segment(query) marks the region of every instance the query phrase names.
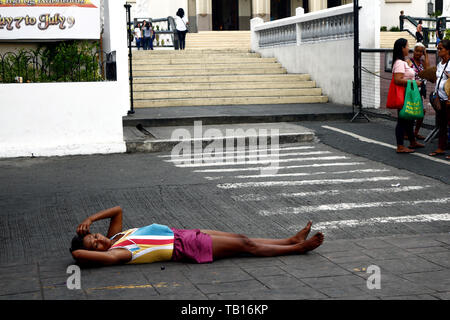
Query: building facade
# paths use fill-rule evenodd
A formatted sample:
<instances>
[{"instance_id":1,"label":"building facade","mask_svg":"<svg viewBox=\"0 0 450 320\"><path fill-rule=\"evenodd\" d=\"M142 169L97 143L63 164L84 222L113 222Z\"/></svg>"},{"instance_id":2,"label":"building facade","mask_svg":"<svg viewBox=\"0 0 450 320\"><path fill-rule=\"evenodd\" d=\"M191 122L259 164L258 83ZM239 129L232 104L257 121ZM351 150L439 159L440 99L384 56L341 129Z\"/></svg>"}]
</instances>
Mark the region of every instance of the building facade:
<instances>
[{"instance_id":1,"label":"building facade","mask_svg":"<svg viewBox=\"0 0 450 320\"><path fill-rule=\"evenodd\" d=\"M133 5L132 14L134 18L161 18L175 15L178 8L183 8L188 16L193 31L250 30L250 20L255 17L259 17L266 21L277 20L295 15L295 9L302 6L306 13L352 3L352 0L169 0L128 0ZM448 15L450 10L450 0L380 0L381 10L381 25L389 27L398 26L400 11L404 10L406 15L417 17L428 17L428 6L431 1L434 11L439 11L444 15Z\"/></svg>"}]
</instances>

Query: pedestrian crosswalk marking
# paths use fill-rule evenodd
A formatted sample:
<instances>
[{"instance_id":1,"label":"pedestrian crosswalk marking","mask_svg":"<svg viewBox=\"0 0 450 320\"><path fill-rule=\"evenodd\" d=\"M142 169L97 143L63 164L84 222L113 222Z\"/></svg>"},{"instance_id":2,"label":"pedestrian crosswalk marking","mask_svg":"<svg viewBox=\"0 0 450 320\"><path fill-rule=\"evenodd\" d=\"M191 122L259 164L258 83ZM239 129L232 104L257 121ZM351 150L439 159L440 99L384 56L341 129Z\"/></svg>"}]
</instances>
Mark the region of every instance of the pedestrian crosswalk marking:
<instances>
[{"instance_id":1,"label":"pedestrian crosswalk marking","mask_svg":"<svg viewBox=\"0 0 450 320\"><path fill-rule=\"evenodd\" d=\"M314 168L325 167L348 166L352 166L363 165L363 162L337 162L335 163L310 164L308 165L286 166L273 167L273 169L280 170L294 169L301 168ZM252 167L250 168L236 168L226 169L222 168L216 169L209 169L195 170L192 172L201 173L219 173L228 172L251 171L260 171L266 168L264 167Z\"/></svg>"},{"instance_id":2,"label":"pedestrian crosswalk marking","mask_svg":"<svg viewBox=\"0 0 450 320\"><path fill-rule=\"evenodd\" d=\"M357 227L374 225L378 224L393 223L414 223L435 222L439 222L450 221L450 214L445 213L443 214L436 214L414 215L391 217L378 217L366 219L358 220L354 219L348 220L344 220L321 222L313 224L314 231L324 231L342 228L353 228ZM303 228L303 226L292 226L287 229L294 231Z\"/></svg>"},{"instance_id":3,"label":"pedestrian crosswalk marking","mask_svg":"<svg viewBox=\"0 0 450 320\"><path fill-rule=\"evenodd\" d=\"M432 186L427 185L425 186L407 186L401 187L379 188L355 189L338 190L336 189L332 190L316 191L305 192L289 193L281 193L271 196L264 195L258 194L252 194L236 195L230 196L236 201L241 201L245 202L250 201L260 201L276 199L281 198L292 198L303 197L316 196L327 195L331 196L340 195L346 193L358 194L387 193L395 193L415 191L423 190Z\"/></svg>"},{"instance_id":4,"label":"pedestrian crosswalk marking","mask_svg":"<svg viewBox=\"0 0 450 320\"><path fill-rule=\"evenodd\" d=\"M279 153L257 154L253 155L231 156L227 156L223 157L219 156L215 157L199 157L198 159L201 161L226 161L238 159L245 159L260 158L264 159L269 158L273 158L277 159L278 157L299 156L321 155L328 154L332 153L329 151L313 151L315 152L295 153ZM163 161L170 162L190 162L197 159L194 157L185 157L180 155L178 159L165 160ZM220 165L224 162L219 162Z\"/></svg>"},{"instance_id":5,"label":"pedestrian crosswalk marking","mask_svg":"<svg viewBox=\"0 0 450 320\"><path fill-rule=\"evenodd\" d=\"M346 171L328 172L322 172L294 173L278 174L280 173L273 174L269 174L263 175L265 174L255 175L245 175L235 176L235 178L242 179L260 178L277 177L288 177L305 176L322 175L326 174L335 175L347 174L356 173L375 173L388 172L391 170L387 169L363 169L359 170L350 170Z\"/></svg>"},{"instance_id":6,"label":"pedestrian crosswalk marking","mask_svg":"<svg viewBox=\"0 0 450 320\"><path fill-rule=\"evenodd\" d=\"M439 199L422 200L410 201L412 200L404 201L379 202L357 203L343 203L308 206L290 207L273 210L262 210L258 212L262 216L269 216L291 214L296 214L313 213L323 211L337 211L367 208L392 207L390 206L413 206L421 204L446 204L450 203L450 198L437 198Z\"/></svg>"},{"instance_id":7,"label":"pedestrian crosswalk marking","mask_svg":"<svg viewBox=\"0 0 450 320\"><path fill-rule=\"evenodd\" d=\"M409 177L395 176L388 176L384 177L357 178L347 179L334 179L312 180L290 181L274 181L254 182L232 183L228 183L218 184L217 186L222 189L235 189L242 188L265 187L282 187L295 186L308 185L347 184L354 183L375 182L397 180L409 180Z\"/></svg>"},{"instance_id":8,"label":"pedestrian crosswalk marking","mask_svg":"<svg viewBox=\"0 0 450 320\"><path fill-rule=\"evenodd\" d=\"M198 167L219 166L224 166L247 165L267 164L271 164L274 162L273 158L268 160L246 161L230 162L216 163L182 164L175 164L176 167ZM280 159L276 159L276 163L300 162L305 161L318 161L339 160L350 159L349 157L343 156L329 156L327 157L310 157L302 158Z\"/></svg>"},{"instance_id":9,"label":"pedestrian crosswalk marking","mask_svg":"<svg viewBox=\"0 0 450 320\"><path fill-rule=\"evenodd\" d=\"M243 150L228 151L225 147L223 152L216 152L219 154L247 154L258 153L271 152L278 151L276 152L284 151L305 150L315 149L315 147L313 146L290 147L288 148L272 148L272 146L268 146L267 148L263 148ZM199 152L201 153L195 153L187 154L191 156L197 156L206 154L203 152ZM160 155L159 158L169 158L173 157L173 155Z\"/></svg>"}]
</instances>

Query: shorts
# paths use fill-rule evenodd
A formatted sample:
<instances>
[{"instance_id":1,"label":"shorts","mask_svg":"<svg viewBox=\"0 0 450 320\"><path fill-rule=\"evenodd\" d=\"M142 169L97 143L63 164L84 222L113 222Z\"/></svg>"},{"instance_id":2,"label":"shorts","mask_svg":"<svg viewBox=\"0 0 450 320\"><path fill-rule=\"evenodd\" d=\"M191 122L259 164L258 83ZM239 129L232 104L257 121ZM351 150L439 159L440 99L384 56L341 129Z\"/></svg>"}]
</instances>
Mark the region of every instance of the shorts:
<instances>
[{"instance_id":1,"label":"shorts","mask_svg":"<svg viewBox=\"0 0 450 320\"><path fill-rule=\"evenodd\" d=\"M205 263L209 263L213 261L212 240L210 235L203 233L198 229L188 230L177 229L171 228L174 233L174 248L172 257L172 261L185 262L191 262L201 264Z\"/></svg>"}]
</instances>

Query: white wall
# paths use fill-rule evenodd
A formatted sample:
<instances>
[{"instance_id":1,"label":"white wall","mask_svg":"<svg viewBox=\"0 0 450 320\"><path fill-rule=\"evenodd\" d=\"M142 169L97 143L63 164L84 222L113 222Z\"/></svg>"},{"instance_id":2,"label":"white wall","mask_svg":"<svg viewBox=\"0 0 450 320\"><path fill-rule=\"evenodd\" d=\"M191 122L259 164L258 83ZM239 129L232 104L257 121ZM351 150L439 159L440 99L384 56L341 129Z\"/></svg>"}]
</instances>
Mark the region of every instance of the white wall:
<instances>
[{"instance_id":1,"label":"white wall","mask_svg":"<svg viewBox=\"0 0 450 320\"><path fill-rule=\"evenodd\" d=\"M123 138L122 116L126 115L130 107L128 83L128 67L126 27L124 0L105 0L105 23L104 46L105 51L117 50L117 71L118 81L104 82L0 84L0 96L2 100L0 111L0 157L58 156L84 154L125 152L126 148Z\"/></svg>"},{"instance_id":2,"label":"white wall","mask_svg":"<svg viewBox=\"0 0 450 320\"><path fill-rule=\"evenodd\" d=\"M333 8L302 15L301 9L296 17L283 19L262 24L262 20L256 18L252 20L252 50L260 53L264 57L276 57L281 64L287 69L288 73L306 73L311 75L312 79L316 81L318 87L323 88L323 94L329 97L330 102L341 104L351 105L353 98L352 90L353 74L353 52L354 42L353 38L348 38L307 43L301 43L301 39L296 44L263 48L259 48L257 30L268 27L275 27L290 24L294 21L299 24L303 21L320 18L346 12L353 12L353 5ZM360 39L361 47L368 48L379 48L379 34L380 0L360 0L361 9L360 14ZM379 83L372 79L366 84L379 91ZM300 26L296 31L301 34ZM302 37L297 36L297 40Z\"/></svg>"},{"instance_id":3,"label":"white wall","mask_svg":"<svg viewBox=\"0 0 450 320\"><path fill-rule=\"evenodd\" d=\"M6 84L0 86L0 95L2 99L2 107L0 111L0 158L7 157L51 156L103 153L116 153L125 152L126 148L123 139L122 116L122 106L117 104L115 92L119 89L118 82L96 83L55 83L50 85L41 83L31 84Z\"/></svg>"},{"instance_id":4,"label":"white wall","mask_svg":"<svg viewBox=\"0 0 450 320\"><path fill-rule=\"evenodd\" d=\"M132 12L134 16L131 18L166 18L169 16L175 16L178 9L183 8L187 17L188 11L188 0L172 0L168 1L154 0L136 0L136 8Z\"/></svg>"},{"instance_id":5,"label":"white wall","mask_svg":"<svg viewBox=\"0 0 450 320\"><path fill-rule=\"evenodd\" d=\"M399 3L388 3L384 0L381 0L381 13L382 11L381 20L381 26L387 26L388 30L394 26L399 27L399 19L401 9L405 12L405 15L416 17L428 17L427 12L427 4L430 0L411 0L411 2Z\"/></svg>"}]
</instances>

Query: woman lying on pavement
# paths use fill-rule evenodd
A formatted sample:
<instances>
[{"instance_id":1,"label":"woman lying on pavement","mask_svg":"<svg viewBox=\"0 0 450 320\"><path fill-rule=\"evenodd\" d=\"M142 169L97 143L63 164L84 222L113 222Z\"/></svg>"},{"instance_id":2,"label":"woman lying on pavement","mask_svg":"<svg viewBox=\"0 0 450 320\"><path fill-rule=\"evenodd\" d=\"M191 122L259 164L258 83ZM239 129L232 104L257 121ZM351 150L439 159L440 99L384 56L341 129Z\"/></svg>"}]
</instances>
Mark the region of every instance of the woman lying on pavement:
<instances>
[{"instance_id":1,"label":"woman lying on pavement","mask_svg":"<svg viewBox=\"0 0 450 320\"><path fill-rule=\"evenodd\" d=\"M318 233L307 240L312 223L308 223L306 227L292 237L285 239L251 239L243 235L210 230L182 230L156 224L128 230L122 232L122 210L119 206L96 213L84 220L77 228L77 235L73 238L70 250L74 259L81 265L97 266L125 264L150 263L160 261L181 261L197 263L209 263L222 258L230 257L245 253L260 257L269 257L294 254L302 254L315 249L323 243L324 237L322 233ZM89 227L94 221L111 218L109 228L106 237L100 234L90 234Z\"/></svg>"}]
</instances>

